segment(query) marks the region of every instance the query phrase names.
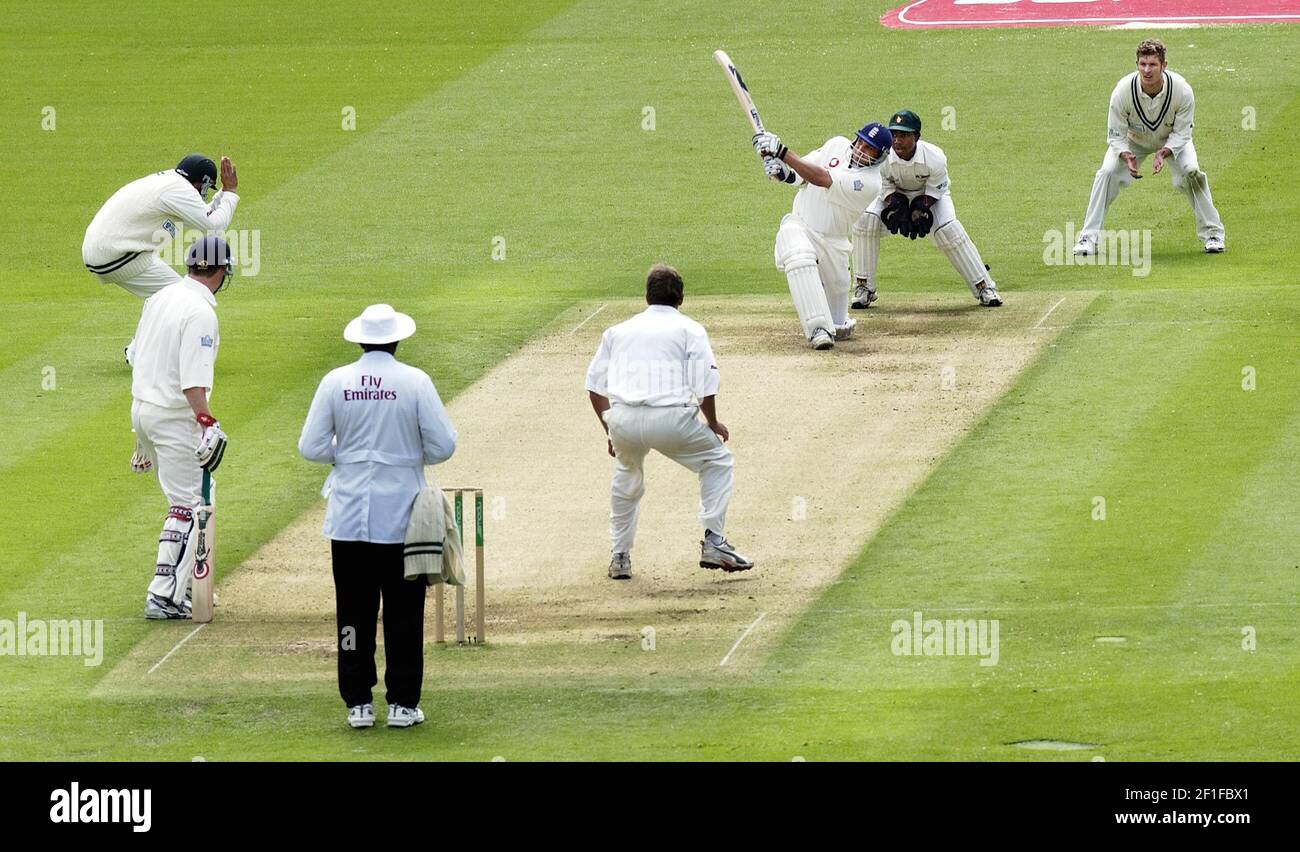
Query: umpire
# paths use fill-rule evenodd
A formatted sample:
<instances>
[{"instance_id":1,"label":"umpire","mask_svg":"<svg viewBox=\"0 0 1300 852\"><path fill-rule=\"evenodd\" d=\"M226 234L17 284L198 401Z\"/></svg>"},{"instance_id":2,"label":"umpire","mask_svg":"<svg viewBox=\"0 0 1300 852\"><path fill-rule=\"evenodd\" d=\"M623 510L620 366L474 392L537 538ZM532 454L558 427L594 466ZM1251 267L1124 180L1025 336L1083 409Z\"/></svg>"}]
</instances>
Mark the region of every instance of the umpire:
<instances>
[{"instance_id":1,"label":"umpire","mask_svg":"<svg viewBox=\"0 0 1300 852\"><path fill-rule=\"evenodd\" d=\"M328 503L323 532L330 539L336 595L339 685L351 728L373 727L372 689L378 681L375 663L377 622L382 598L386 663L385 677L388 727L409 727L425 721L419 706L423 675L425 583L404 579L403 544L414 500L425 485L423 465L441 463L453 455L457 436L429 375L394 358L398 342L414 334L415 321L385 304L372 305L345 327L344 340L359 344L363 354L356 362L329 372L318 387L300 437L299 450L308 461L334 465L325 486Z\"/></svg>"}]
</instances>

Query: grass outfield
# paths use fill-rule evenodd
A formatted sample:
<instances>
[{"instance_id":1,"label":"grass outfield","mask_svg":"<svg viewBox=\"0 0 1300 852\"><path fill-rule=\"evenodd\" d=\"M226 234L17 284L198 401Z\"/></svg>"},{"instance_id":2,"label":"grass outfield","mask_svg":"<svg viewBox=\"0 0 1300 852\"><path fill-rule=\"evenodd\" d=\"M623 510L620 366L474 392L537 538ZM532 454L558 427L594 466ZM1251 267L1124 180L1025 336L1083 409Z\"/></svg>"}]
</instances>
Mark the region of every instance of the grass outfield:
<instances>
[{"instance_id":1,"label":"grass outfield","mask_svg":"<svg viewBox=\"0 0 1300 852\"><path fill-rule=\"evenodd\" d=\"M1080 220L1103 144L1105 99L1141 34L1096 29L887 32L874 22L889 3L800 7L826 26L796 27L744 4L534 3L506 10L391 3L361 22L344 2L314 3L310 16L232 1L221 12L222 47L200 48L145 21L153 7L126 2L113 20L90 19L82 3L10 3L0 68L0 281L0 618L104 618L107 650L99 668L72 658L0 657L0 758L792 758L1300 758L1296 492L1291 482L1300 448L1297 249L1285 232L1300 211L1290 129L1300 122L1300 69L1288 61L1297 31L1286 26L1163 30L1172 63L1197 88L1197 147L1228 230L1228 254L1201 255L1186 203L1161 175L1127 190L1111 210L1112 228L1153 228L1152 270L1044 266L1042 233ZM691 295L781 294L786 286L771 264L771 239L790 194L762 181L738 110L709 54L721 45L741 66L769 125L799 150L908 105L950 157L956 206L1011 304L1028 291L1099 294L875 536L803 616L738 672L636 674L636 643L609 651L607 674L484 682L464 653L430 650L425 707L450 722L398 735L344 731L335 686L327 677L249 684L240 678L111 692L101 683L144 639L177 626L139 619L161 508L156 483L128 473L130 377L119 356L140 311L136 298L92 282L77 250L90 216L116 187L198 150L235 159L242 198L234 226L261 230L261 271L219 296L223 343L213 406L235 441L222 473L222 561L230 571L315 503L320 471L297 458L293 446L318 376L354 356L341 325L371 301L391 301L421 324L401 355L431 372L445 399L453 397L578 303L636 295L643 269L656 259L680 266ZM934 618L998 618L1002 629L999 665L891 655L890 623L919 609ZM882 253L880 315L895 292L970 298L933 247L887 243ZM1092 744L1080 752L1027 751L1005 744L1038 738ZM869 452L870 423L827 451ZM855 86L866 60L902 69ZM1106 498L1107 520L1091 520L1094 497ZM356 107L357 130L339 127L346 106ZM43 107L55 107L56 130L41 130ZM1257 390L1241 389L1245 366L1256 369ZM1242 650L1244 627L1255 628L1257 651ZM955 109L956 129L940 126L943 108ZM1259 126L1240 127L1249 106Z\"/></svg>"}]
</instances>

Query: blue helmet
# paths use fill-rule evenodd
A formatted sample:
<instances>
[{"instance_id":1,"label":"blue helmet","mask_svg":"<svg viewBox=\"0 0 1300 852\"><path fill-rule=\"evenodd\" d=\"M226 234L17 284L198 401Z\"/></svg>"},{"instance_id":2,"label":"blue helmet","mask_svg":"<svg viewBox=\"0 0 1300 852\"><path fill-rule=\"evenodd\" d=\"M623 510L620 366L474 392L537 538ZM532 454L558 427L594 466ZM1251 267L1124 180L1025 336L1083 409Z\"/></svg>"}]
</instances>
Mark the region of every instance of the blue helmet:
<instances>
[{"instance_id":1,"label":"blue helmet","mask_svg":"<svg viewBox=\"0 0 1300 852\"><path fill-rule=\"evenodd\" d=\"M856 132L856 137L879 152L874 158L866 159L860 159L856 151L852 156L853 165L860 167L867 167L876 165L882 162L887 155L892 146L892 133L888 128L877 122L870 122Z\"/></svg>"}]
</instances>

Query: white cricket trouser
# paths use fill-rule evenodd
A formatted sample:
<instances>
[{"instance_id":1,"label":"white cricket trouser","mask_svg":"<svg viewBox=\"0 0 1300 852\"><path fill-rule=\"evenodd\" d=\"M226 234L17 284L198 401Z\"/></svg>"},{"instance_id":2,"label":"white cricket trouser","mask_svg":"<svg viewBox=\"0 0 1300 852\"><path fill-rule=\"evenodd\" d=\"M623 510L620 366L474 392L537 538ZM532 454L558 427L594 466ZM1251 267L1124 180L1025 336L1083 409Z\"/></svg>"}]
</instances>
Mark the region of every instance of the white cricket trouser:
<instances>
[{"instance_id":1,"label":"white cricket trouser","mask_svg":"<svg viewBox=\"0 0 1300 852\"><path fill-rule=\"evenodd\" d=\"M204 432L189 408L165 408L134 399L132 409L132 425L142 449L153 461L159 484L169 503L168 515L160 538L159 555L154 578L148 589L155 594L171 599L178 604L184 600L192 577L196 539L191 533L193 528L192 512L201 502L202 470L194 453ZM213 483L211 498L215 505L215 483Z\"/></svg>"},{"instance_id":2,"label":"white cricket trouser","mask_svg":"<svg viewBox=\"0 0 1300 852\"><path fill-rule=\"evenodd\" d=\"M1194 211L1197 236L1204 242L1212 237L1223 238L1225 233L1219 214L1213 203L1207 175L1200 170L1195 147L1190 141L1179 153L1165 160L1165 166L1169 169L1174 187L1186 196ZM1113 148L1108 148L1101 167L1096 174L1080 236L1087 236L1097 241L1103 228L1107 211L1122 189L1135 181L1124 162ZM1139 166L1155 151L1134 151Z\"/></svg>"},{"instance_id":3,"label":"white cricket trouser","mask_svg":"<svg viewBox=\"0 0 1300 852\"><path fill-rule=\"evenodd\" d=\"M630 552L634 541L640 502L645 490L643 464L649 451L654 450L697 474L700 481L699 520L705 529L723 536L727 510L733 487L733 456L720 439L697 415L698 407L694 405L665 407L627 406L614 404L604 415L616 456L611 488L610 532L612 553Z\"/></svg>"},{"instance_id":4,"label":"white cricket trouser","mask_svg":"<svg viewBox=\"0 0 1300 852\"><path fill-rule=\"evenodd\" d=\"M104 283L115 284L135 296L146 299L167 285L180 281L182 277L159 257L157 253L141 253L138 257L116 270L103 274L92 272L96 279Z\"/></svg>"},{"instance_id":5,"label":"white cricket trouser","mask_svg":"<svg viewBox=\"0 0 1300 852\"><path fill-rule=\"evenodd\" d=\"M826 326L827 321L837 328L847 325L851 284L849 265L851 245L847 238L836 238L822 234L811 228L797 215L790 213L782 218L776 238L774 252L776 268L786 274L793 299L807 338L811 339L817 330Z\"/></svg>"}]
</instances>

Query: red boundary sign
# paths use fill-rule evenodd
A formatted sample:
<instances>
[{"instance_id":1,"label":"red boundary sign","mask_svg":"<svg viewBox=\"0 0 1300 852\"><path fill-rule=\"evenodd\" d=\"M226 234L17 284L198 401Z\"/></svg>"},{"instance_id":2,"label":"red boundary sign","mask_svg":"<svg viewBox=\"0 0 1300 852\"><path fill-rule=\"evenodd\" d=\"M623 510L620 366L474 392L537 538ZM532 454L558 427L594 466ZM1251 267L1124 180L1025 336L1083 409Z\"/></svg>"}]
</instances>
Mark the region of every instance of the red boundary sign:
<instances>
[{"instance_id":1,"label":"red boundary sign","mask_svg":"<svg viewBox=\"0 0 1300 852\"><path fill-rule=\"evenodd\" d=\"M920 29L966 27L1006 27L1147 24L1179 25L1274 23L1300 23L1300 0L915 0L882 16L881 23L890 28Z\"/></svg>"}]
</instances>

